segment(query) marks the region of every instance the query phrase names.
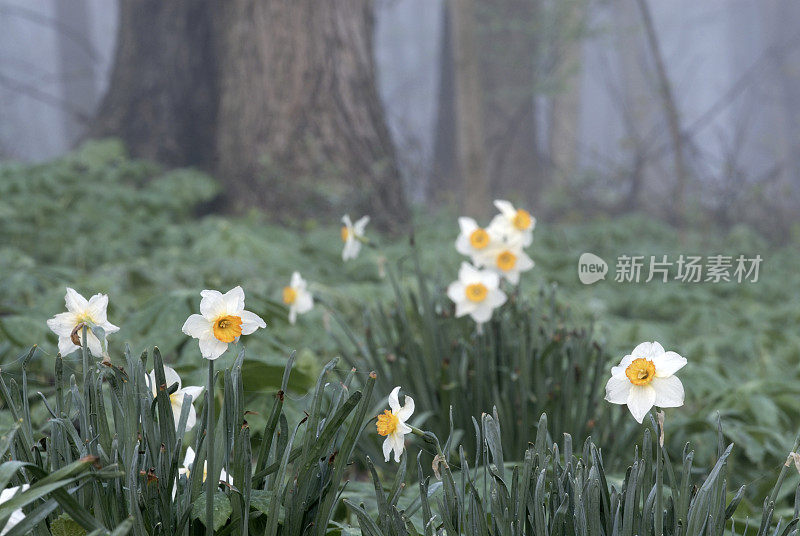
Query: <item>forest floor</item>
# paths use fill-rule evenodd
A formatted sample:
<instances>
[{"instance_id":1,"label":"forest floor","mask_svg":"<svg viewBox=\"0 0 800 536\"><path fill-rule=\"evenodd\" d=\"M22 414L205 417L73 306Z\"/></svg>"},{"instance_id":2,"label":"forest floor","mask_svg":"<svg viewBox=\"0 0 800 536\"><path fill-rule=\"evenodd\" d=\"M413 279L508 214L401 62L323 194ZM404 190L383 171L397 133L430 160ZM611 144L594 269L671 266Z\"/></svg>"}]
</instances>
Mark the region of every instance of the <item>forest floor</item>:
<instances>
[{"instance_id":1,"label":"forest floor","mask_svg":"<svg viewBox=\"0 0 800 536\"><path fill-rule=\"evenodd\" d=\"M200 288L226 290L240 283L246 291L247 307L266 319L269 328L247 351L259 368L248 389L274 389L290 349L299 350L300 383L315 378L320 363L336 355L337 347L323 328L331 319L321 306L289 326L279 294L295 270L302 272L316 297L340 310L354 323L368 304L392 299L391 287L383 275L386 264L400 267L401 278L412 279L407 237L383 237L366 228L372 242L355 261L342 263L338 222L301 221L293 228L272 225L258 212L238 217L196 216L195 207L214 196L217 187L210 178L188 170L160 174L152 165L128 160L114 143L91 144L64 160L37 166L0 166L0 228L4 237L0 250L0 358L4 373L19 374L19 356L34 343L41 347L42 363L56 354L55 340L44 321L63 310L64 287L71 286L87 296L100 291L110 296L109 320L123 329L111 340L111 352L120 352L127 341L135 353L157 344L170 364L201 382L202 371L193 369L197 346L188 344L179 327L196 307ZM556 288L556 300L568 307L574 322L590 326L610 356L621 357L641 341L656 340L690 360L683 375L687 393L686 409L678 423L694 434L693 441L714 443L716 415L720 410L725 432L754 466L751 481L774 470L800 423L796 409L800 394L800 329L800 301L789 290L800 288L800 248L795 244L777 248L744 226L723 232L700 229L681 232L641 214L616 219L573 224L539 223L529 253L537 265L522 277L520 293L533 296L544 288ZM762 258L757 282L684 282L674 279L678 267L672 266L669 282L648 281L650 255L676 262L680 256L731 256L734 263L739 255ZM445 210L415 217L415 240L423 268L441 290L455 278L462 258L452 247L458 232L457 215ZM610 265L605 279L588 286L578 280L578 258L587 251L599 256ZM618 258L639 255L645 257L639 282L615 282ZM42 365L31 378L43 390L49 385L50 367ZM75 354L66 366L80 368Z\"/></svg>"}]
</instances>

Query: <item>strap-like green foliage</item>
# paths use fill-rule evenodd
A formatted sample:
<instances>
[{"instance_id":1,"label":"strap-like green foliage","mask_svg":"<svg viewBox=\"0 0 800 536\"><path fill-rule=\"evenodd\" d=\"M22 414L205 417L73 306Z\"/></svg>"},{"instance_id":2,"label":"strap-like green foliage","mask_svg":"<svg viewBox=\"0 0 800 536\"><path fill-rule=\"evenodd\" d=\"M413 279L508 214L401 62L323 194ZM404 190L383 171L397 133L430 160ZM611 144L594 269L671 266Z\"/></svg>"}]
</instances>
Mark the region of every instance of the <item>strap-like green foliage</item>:
<instances>
[{"instance_id":1,"label":"strap-like green foliage","mask_svg":"<svg viewBox=\"0 0 800 536\"><path fill-rule=\"evenodd\" d=\"M265 429L253 438L247 422L241 369L246 355L242 349L229 368L211 374L207 389L215 406L212 414L205 403L194 434L195 463L188 477L180 476L188 405L183 408L176 431L169 396L175 386L166 385L163 360L158 349L137 357L127 351L122 366L98 363L83 348L83 377L64 377L62 359L55 358L55 400L42 398L50 419L40 430L31 419L26 371L36 349L24 357L21 385L0 372L0 398L18 425L0 439L0 489L26 483L31 486L0 505L0 524L20 507L27 516L8 532L8 536L57 534L68 530L80 534L189 535L195 534L293 536L342 533L372 536L436 535L559 536L653 536L659 528L667 536L745 534L730 521L744 493L727 489L731 445L719 441L717 462L705 476L693 469L693 452L687 447L679 464L673 464L666 450L650 437L660 437L655 420L647 427L624 475L607 473L600 448L587 438L576 451L569 433L552 438L545 415L538 418L535 436L520 453L508 451L498 409L472 421L477 449L468 457L451 419L444 448L432 431L408 437L423 448L416 460L415 483L408 482L406 453L395 471L377 470L371 459L358 454L374 410L371 402L377 374L357 375L355 369L342 374L335 359L324 368L308 401L308 415L292 423L283 409L294 356L289 357L280 390L268 408L257 408L267 417ZM784 466L771 495L765 500L760 525L750 531L759 536L792 534L798 516L775 513L779 490L791 470ZM230 479L202 478L209 451L214 453L210 466L217 476L224 469ZM151 364L155 371L156 397L145 375ZM214 434L207 434L207 422L214 422Z\"/></svg>"}]
</instances>

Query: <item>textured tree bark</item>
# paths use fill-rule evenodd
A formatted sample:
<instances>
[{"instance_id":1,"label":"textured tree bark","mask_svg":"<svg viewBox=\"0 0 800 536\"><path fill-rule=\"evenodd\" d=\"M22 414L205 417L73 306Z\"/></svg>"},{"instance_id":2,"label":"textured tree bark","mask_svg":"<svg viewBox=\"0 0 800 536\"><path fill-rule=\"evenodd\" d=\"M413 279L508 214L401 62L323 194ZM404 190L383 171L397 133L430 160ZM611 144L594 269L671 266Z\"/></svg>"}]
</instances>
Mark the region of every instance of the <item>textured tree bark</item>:
<instances>
[{"instance_id":1,"label":"textured tree bark","mask_svg":"<svg viewBox=\"0 0 800 536\"><path fill-rule=\"evenodd\" d=\"M331 198L345 200L344 204L361 211L371 211L376 221L389 227L406 219L408 214L393 148L376 89L372 46L373 16L371 0L341 0L326 2L311 0L230 0L224 3L222 22L225 32L220 48L221 84L218 147L220 174L232 180L236 202L250 204L255 196L259 204L276 209L287 202L295 203L313 198L318 208L325 209ZM259 172L259 163L252 155L267 157L266 174Z\"/></svg>"},{"instance_id":2,"label":"textured tree bark","mask_svg":"<svg viewBox=\"0 0 800 536\"><path fill-rule=\"evenodd\" d=\"M474 0L450 0L449 4L453 33L454 55L454 79L455 83L458 167L462 180L462 209L468 214L475 217L485 217L491 210L490 204L491 196L487 174L485 145L483 126L483 95L480 76L475 21Z\"/></svg>"},{"instance_id":3,"label":"textured tree bark","mask_svg":"<svg viewBox=\"0 0 800 536\"><path fill-rule=\"evenodd\" d=\"M310 0L122 0L119 39L111 86L90 134L121 136L134 154L176 165L197 165L216 173L223 184L227 200L233 208L256 206L266 208L276 217L328 216L346 210L371 213L376 223L390 229L403 223L409 216L392 144L376 89L372 45L373 17L371 0L341 0L321 2Z\"/></svg>"},{"instance_id":4,"label":"textured tree bark","mask_svg":"<svg viewBox=\"0 0 800 536\"><path fill-rule=\"evenodd\" d=\"M114 65L108 90L88 133L88 137L117 136L124 141L133 155L152 159L171 165L196 165L210 169L213 163L216 128L217 86L214 21L216 3L212 0L120 0L119 27Z\"/></svg>"}]
</instances>

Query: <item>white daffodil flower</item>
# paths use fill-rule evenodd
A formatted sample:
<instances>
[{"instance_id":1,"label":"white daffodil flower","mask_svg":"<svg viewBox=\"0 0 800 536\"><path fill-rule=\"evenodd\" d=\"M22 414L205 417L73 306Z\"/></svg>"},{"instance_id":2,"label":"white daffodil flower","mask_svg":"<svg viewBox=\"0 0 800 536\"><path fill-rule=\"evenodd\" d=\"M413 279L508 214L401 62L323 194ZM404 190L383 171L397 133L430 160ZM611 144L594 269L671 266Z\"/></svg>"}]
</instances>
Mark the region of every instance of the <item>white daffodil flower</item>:
<instances>
[{"instance_id":1,"label":"white daffodil flower","mask_svg":"<svg viewBox=\"0 0 800 536\"><path fill-rule=\"evenodd\" d=\"M21 508L13 510L5 525L0 532L0 536L4 536L8 532L16 525L23 520L25 516ZM0 491L0 504L4 503L13 498L17 493L26 491L30 487L27 483L23 485L9 488Z\"/></svg>"},{"instance_id":2,"label":"white daffodil flower","mask_svg":"<svg viewBox=\"0 0 800 536\"><path fill-rule=\"evenodd\" d=\"M187 319L182 328L184 333L199 340L199 345L202 356L207 359L214 360L218 358L227 350L228 344L234 342L242 335L248 335L260 328L266 327L264 320L254 313L244 310L245 295L242 287L238 286L223 294L215 290L205 290L201 292L200 314L193 314Z\"/></svg>"},{"instance_id":3,"label":"white daffodil flower","mask_svg":"<svg viewBox=\"0 0 800 536\"><path fill-rule=\"evenodd\" d=\"M474 219L466 217L460 217L458 221L460 229L460 233L455 244L456 250L463 255L470 257L476 266L484 266L492 262L492 248L497 245L499 238L487 229L481 228Z\"/></svg>"},{"instance_id":4,"label":"white daffodil flower","mask_svg":"<svg viewBox=\"0 0 800 536\"><path fill-rule=\"evenodd\" d=\"M192 470L196 455L194 450L190 447L187 447L187 451L183 463L183 467L179 468L179 475L184 475L188 478ZM232 483L232 477L229 476L224 469L221 469L220 476L220 480L230 484ZM205 482L207 475L207 461L204 462L202 478L202 482Z\"/></svg>"},{"instance_id":5,"label":"white daffodil flower","mask_svg":"<svg viewBox=\"0 0 800 536\"><path fill-rule=\"evenodd\" d=\"M527 247L532 243L533 237L532 232L535 226L536 220L527 210L515 208L510 202L502 200L495 200L494 204L500 212L490 221L489 229L498 234L508 245L518 245L522 247Z\"/></svg>"},{"instance_id":6,"label":"white daffodil flower","mask_svg":"<svg viewBox=\"0 0 800 536\"><path fill-rule=\"evenodd\" d=\"M521 272L527 271L533 268L535 263L520 247L513 247L502 246L491 248L492 257L491 262L486 265L489 269L497 273L504 278L510 283L515 285L518 284Z\"/></svg>"},{"instance_id":7,"label":"white daffodil flower","mask_svg":"<svg viewBox=\"0 0 800 536\"><path fill-rule=\"evenodd\" d=\"M641 424L648 411L654 406L665 408L682 406L684 402L684 389L682 383L674 374L687 364L687 360L675 352L666 352L658 342L644 342L635 347L632 353L624 357L619 364L611 369L612 376L607 382L605 400L615 404L626 404L635 419Z\"/></svg>"},{"instance_id":8,"label":"white daffodil flower","mask_svg":"<svg viewBox=\"0 0 800 536\"><path fill-rule=\"evenodd\" d=\"M391 410L385 410L384 413L377 417L377 430L378 434L385 437L382 449L387 463L390 459L391 452L394 452L394 457L396 462L400 462L400 457L404 449L404 436L412 431L411 427L405 423L412 416L415 407L414 400L409 396L405 396L405 404L401 407L399 402L398 395L400 388L398 385L391 392L388 399Z\"/></svg>"},{"instance_id":9,"label":"white daffodil flower","mask_svg":"<svg viewBox=\"0 0 800 536\"><path fill-rule=\"evenodd\" d=\"M58 350L62 357L66 356L82 347L83 326L87 326L87 346L94 357L103 357L106 344L97 337L91 329L94 325L102 328L106 335L119 331L119 327L108 322L107 317L108 296L104 294L95 294L88 301L80 294L68 286L66 290L65 301L67 311L56 315L47 321L47 325L58 337Z\"/></svg>"},{"instance_id":10,"label":"white daffodil flower","mask_svg":"<svg viewBox=\"0 0 800 536\"><path fill-rule=\"evenodd\" d=\"M499 289L499 278L498 274L489 270L480 270L467 263L463 262L459 271L459 279L448 286L447 293L448 297L456 304L456 316L460 317L469 314L479 325L487 321L491 318L494 309L504 304L507 298L505 293Z\"/></svg>"},{"instance_id":11,"label":"white daffodil flower","mask_svg":"<svg viewBox=\"0 0 800 536\"><path fill-rule=\"evenodd\" d=\"M298 314L303 314L311 310L314 304L313 297L307 289L307 283L298 272L293 272L289 286L284 287L282 295L283 302L289 307L289 320L291 324L295 323Z\"/></svg>"},{"instance_id":12,"label":"white daffodil flower","mask_svg":"<svg viewBox=\"0 0 800 536\"><path fill-rule=\"evenodd\" d=\"M345 214L342 218L341 238L344 245L342 253L342 257L343 261L356 258L359 254L364 236L366 226L370 220L369 216L364 216L358 220L353 224L350 219L349 215Z\"/></svg>"},{"instance_id":13,"label":"white daffodil flower","mask_svg":"<svg viewBox=\"0 0 800 536\"><path fill-rule=\"evenodd\" d=\"M184 395L187 394L191 397L185 431L191 430L195 425L197 420L196 413L193 402L198 399L203 390L203 386L192 386L182 387L181 379L175 370L168 366L164 365L164 371L166 383L164 389L169 389L172 385L177 383L177 390L169 396L176 429L178 425L184 401ZM150 371L149 378L152 393L154 398L157 396L158 388L156 380L155 371Z\"/></svg>"}]
</instances>

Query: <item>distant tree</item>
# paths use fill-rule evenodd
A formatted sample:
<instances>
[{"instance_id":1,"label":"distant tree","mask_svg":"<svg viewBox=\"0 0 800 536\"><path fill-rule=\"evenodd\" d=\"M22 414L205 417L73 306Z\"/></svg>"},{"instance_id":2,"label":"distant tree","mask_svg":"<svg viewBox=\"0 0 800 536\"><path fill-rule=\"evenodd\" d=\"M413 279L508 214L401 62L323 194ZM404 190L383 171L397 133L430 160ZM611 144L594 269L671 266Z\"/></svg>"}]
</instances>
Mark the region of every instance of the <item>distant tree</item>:
<instances>
[{"instance_id":1,"label":"distant tree","mask_svg":"<svg viewBox=\"0 0 800 536\"><path fill-rule=\"evenodd\" d=\"M57 23L56 34L58 41L59 64L61 68L61 82L64 102L68 103L76 113L63 113L64 123L64 132L67 137L66 144L72 144L75 140L71 135L77 137L74 133L80 134L86 127L86 120L78 119L90 117L98 101L96 82L97 57L87 37L80 41L75 36L90 36L90 7L87 0L74 0L70 2L54 2Z\"/></svg>"},{"instance_id":2,"label":"distant tree","mask_svg":"<svg viewBox=\"0 0 800 536\"><path fill-rule=\"evenodd\" d=\"M89 134L93 136L119 135L135 155L151 158L173 165L196 165L215 172L225 187L227 201L234 207L261 206L280 216L294 217L322 211L371 211L376 222L390 228L407 220L408 211L391 141L376 90L372 43L373 19L372 0L346 0L319 2L312 0L170 0L121 0L117 51L109 89Z\"/></svg>"}]
</instances>

